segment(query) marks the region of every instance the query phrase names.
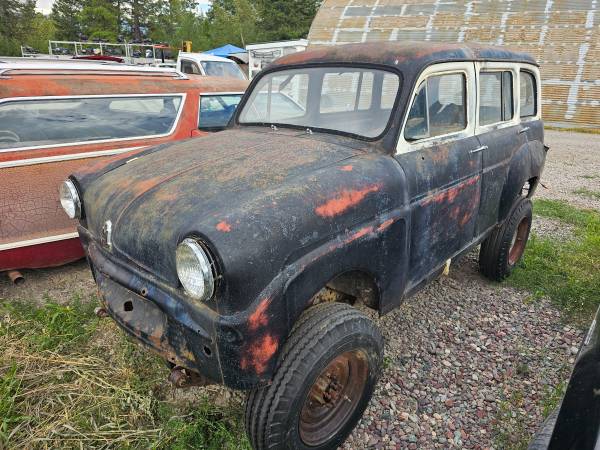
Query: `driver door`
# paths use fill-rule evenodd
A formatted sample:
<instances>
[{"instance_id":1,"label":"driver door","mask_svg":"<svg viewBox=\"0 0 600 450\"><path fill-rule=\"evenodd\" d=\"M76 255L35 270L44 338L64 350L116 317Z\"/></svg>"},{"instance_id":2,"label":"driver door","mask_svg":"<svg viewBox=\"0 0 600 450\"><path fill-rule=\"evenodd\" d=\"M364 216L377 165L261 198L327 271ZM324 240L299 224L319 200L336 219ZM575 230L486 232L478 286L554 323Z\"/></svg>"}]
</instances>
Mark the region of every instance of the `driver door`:
<instances>
[{"instance_id":1,"label":"driver door","mask_svg":"<svg viewBox=\"0 0 600 450\"><path fill-rule=\"evenodd\" d=\"M479 143L474 133L476 96L474 67L473 62L436 64L425 70L417 83L399 141L395 157L404 169L408 182L411 216L409 270L409 289L439 270L446 262L470 244L474 238L480 199L482 160Z\"/></svg>"}]
</instances>

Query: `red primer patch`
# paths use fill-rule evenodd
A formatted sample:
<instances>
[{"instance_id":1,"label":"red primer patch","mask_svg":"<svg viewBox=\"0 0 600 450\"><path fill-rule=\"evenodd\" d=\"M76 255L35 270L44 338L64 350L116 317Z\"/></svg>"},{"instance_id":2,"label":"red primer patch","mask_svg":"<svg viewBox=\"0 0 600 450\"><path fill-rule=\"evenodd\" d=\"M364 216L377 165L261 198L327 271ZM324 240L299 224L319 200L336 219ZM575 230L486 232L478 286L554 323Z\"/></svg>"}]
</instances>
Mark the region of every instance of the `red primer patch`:
<instances>
[{"instance_id":1,"label":"red primer patch","mask_svg":"<svg viewBox=\"0 0 600 450\"><path fill-rule=\"evenodd\" d=\"M216 225L216 229L222 232L223 232L227 233L231 231L231 226L225 221L221 221Z\"/></svg>"},{"instance_id":2,"label":"red primer patch","mask_svg":"<svg viewBox=\"0 0 600 450\"><path fill-rule=\"evenodd\" d=\"M353 170L353 166L351 165L347 165L340 167L340 169L341 171L350 172Z\"/></svg>"},{"instance_id":3,"label":"red primer patch","mask_svg":"<svg viewBox=\"0 0 600 450\"><path fill-rule=\"evenodd\" d=\"M254 342L246 351L240 363L240 367L244 370L248 369L252 367L258 375L262 374L266 370L268 362L275 353L279 344L277 342L270 334L266 334Z\"/></svg>"},{"instance_id":4,"label":"red primer patch","mask_svg":"<svg viewBox=\"0 0 600 450\"><path fill-rule=\"evenodd\" d=\"M362 201L369 193L376 192L380 189L380 184L372 185L359 190L345 190L340 192L336 197L329 200L325 203L315 209L316 214L322 217L333 217L342 213Z\"/></svg>"},{"instance_id":5,"label":"red primer patch","mask_svg":"<svg viewBox=\"0 0 600 450\"><path fill-rule=\"evenodd\" d=\"M249 316L248 323L248 327L250 331L256 331L259 327L267 325L268 321L268 318L266 314L266 310L269 305L270 301L267 297L266 299L262 300L256 310Z\"/></svg>"}]
</instances>

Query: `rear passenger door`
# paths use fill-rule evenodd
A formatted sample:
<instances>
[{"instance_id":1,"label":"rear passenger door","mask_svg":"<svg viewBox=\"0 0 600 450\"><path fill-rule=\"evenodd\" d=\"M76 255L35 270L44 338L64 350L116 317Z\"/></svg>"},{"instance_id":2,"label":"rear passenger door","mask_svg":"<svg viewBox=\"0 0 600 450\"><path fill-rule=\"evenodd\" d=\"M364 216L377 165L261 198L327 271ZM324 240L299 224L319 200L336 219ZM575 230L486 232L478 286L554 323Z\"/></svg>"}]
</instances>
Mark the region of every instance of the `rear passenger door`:
<instances>
[{"instance_id":1,"label":"rear passenger door","mask_svg":"<svg viewBox=\"0 0 600 450\"><path fill-rule=\"evenodd\" d=\"M485 233L498 222L499 207L502 194L508 174L509 167L512 157L522 146L527 144L526 134L522 130L517 109L518 101L518 84L519 68L517 64L503 63L476 63L477 71L478 91L477 118L476 133L479 140L483 163L481 204L476 233L479 236Z\"/></svg>"},{"instance_id":2,"label":"rear passenger door","mask_svg":"<svg viewBox=\"0 0 600 450\"><path fill-rule=\"evenodd\" d=\"M417 284L441 267L447 259L453 257L473 241L480 197L481 154L478 150L479 144L474 132L475 125L476 88L474 66L472 62L436 64L425 70L417 82L398 143L396 158L403 168L407 177L411 211L410 261L409 288Z\"/></svg>"}]
</instances>

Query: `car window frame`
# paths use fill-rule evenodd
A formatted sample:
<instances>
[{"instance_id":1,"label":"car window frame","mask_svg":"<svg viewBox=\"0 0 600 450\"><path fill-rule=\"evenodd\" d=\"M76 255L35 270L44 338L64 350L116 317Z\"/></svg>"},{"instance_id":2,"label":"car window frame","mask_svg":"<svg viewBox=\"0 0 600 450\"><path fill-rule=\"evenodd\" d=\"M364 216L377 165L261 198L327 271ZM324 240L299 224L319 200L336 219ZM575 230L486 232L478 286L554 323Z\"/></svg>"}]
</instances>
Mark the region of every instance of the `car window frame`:
<instances>
[{"instance_id":1,"label":"car window frame","mask_svg":"<svg viewBox=\"0 0 600 450\"><path fill-rule=\"evenodd\" d=\"M45 101L52 100L71 100L101 98L101 99L112 98L136 98L159 97L178 97L181 99L178 111L172 126L167 132L159 134L149 135L135 136L124 138L114 138L83 141L74 141L58 143L50 143L38 145L0 149L0 153L6 153L42 149L46 149L77 146L83 146L114 142L124 142L145 139L153 139L167 137L175 133L179 125L184 110L186 106L187 93L183 92L177 93L129 94L85 95L47 96L15 97L9 97L0 99L0 106L5 103L34 101L39 100Z\"/></svg>"},{"instance_id":2,"label":"car window frame","mask_svg":"<svg viewBox=\"0 0 600 450\"><path fill-rule=\"evenodd\" d=\"M475 67L472 61L467 61L463 62L454 62L433 64L424 69L416 80L411 89L410 100L407 104L402 122L396 147L396 154L408 153L442 143L454 141L474 136L475 132L475 122L476 110L474 109L476 104L477 93L475 77ZM413 141L406 140L405 135L406 126L411 109L418 93L419 88L424 81L431 77L450 74L463 74L465 77L466 97L466 113L467 123L464 129L442 135L435 136Z\"/></svg>"},{"instance_id":3,"label":"car window frame","mask_svg":"<svg viewBox=\"0 0 600 450\"><path fill-rule=\"evenodd\" d=\"M218 131L226 129L228 125L221 127L216 127L200 128L201 101L201 97L227 96L240 95L240 101L237 106L228 124L229 124L234 117L240 105L244 95L244 91L236 92L203 92L199 93L198 98L198 108L197 119L196 124L199 131L207 132Z\"/></svg>"},{"instance_id":4,"label":"car window frame","mask_svg":"<svg viewBox=\"0 0 600 450\"><path fill-rule=\"evenodd\" d=\"M476 120L476 134L481 134L492 130L506 128L520 124L520 118L518 112L520 107L519 96L517 92L519 87L519 74L522 64L506 62L489 62L476 62L477 89ZM495 122L491 124L482 125L480 122L479 110L481 105L480 86L481 86L480 77L480 72L505 72L506 71L512 72L512 80L513 96L512 100L513 108L513 116L511 120Z\"/></svg>"}]
</instances>

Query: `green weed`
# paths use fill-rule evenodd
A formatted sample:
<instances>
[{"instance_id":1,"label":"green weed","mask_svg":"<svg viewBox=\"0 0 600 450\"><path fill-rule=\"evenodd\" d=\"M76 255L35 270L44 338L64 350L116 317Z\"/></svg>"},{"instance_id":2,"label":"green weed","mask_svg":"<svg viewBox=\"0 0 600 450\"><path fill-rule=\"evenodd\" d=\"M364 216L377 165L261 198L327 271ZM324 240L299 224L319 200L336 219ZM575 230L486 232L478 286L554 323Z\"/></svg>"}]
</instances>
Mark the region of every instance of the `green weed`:
<instances>
[{"instance_id":1,"label":"green weed","mask_svg":"<svg viewBox=\"0 0 600 450\"><path fill-rule=\"evenodd\" d=\"M110 319L100 320L93 314L93 304L75 298L70 306L59 305L48 299L48 303L40 308L27 303L7 302L0 304L0 448L171 448L190 449L249 448L243 429L239 406L217 406L206 391L199 388L187 390L183 400L166 381L168 369L162 360L126 337Z\"/></svg>"},{"instance_id":2,"label":"green weed","mask_svg":"<svg viewBox=\"0 0 600 450\"><path fill-rule=\"evenodd\" d=\"M569 318L583 323L587 322L600 303L600 214L596 211L578 209L563 202L552 200L536 200L534 208L535 214L559 220L574 227L574 238L565 242L545 237L532 236L526 250L524 257L507 282L515 286L529 290L535 298L546 296L562 308Z\"/></svg>"}]
</instances>

